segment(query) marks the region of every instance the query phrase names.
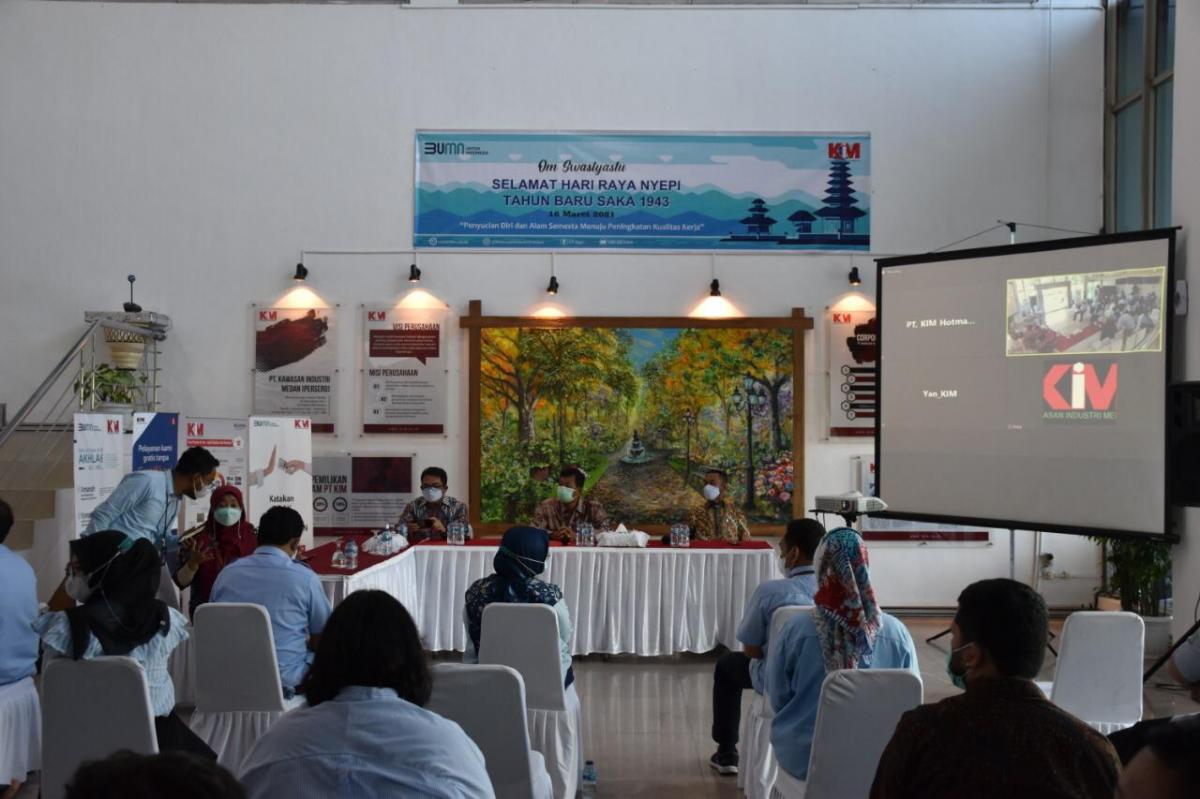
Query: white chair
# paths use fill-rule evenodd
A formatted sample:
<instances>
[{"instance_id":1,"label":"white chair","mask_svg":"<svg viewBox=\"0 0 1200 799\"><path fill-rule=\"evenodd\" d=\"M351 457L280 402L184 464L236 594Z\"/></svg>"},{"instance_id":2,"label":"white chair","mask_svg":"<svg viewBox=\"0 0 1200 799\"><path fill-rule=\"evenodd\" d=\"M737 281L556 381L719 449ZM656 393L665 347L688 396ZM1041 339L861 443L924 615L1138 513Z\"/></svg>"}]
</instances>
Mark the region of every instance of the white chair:
<instances>
[{"instance_id":1,"label":"white chair","mask_svg":"<svg viewBox=\"0 0 1200 799\"><path fill-rule=\"evenodd\" d=\"M195 707L195 664L191 653L194 634L194 628L188 625L189 637L178 644L172 651L168 660L168 670L174 687L177 705L189 707Z\"/></svg>"},{"instance_id":2,"label":"white chair","mask_svg":"<svg viewBox=\"0 0 1200 799\"><path fill-rule=\"evenodd\" d=\"M1144 664L1144 621L1134 613L1088 611L1072 613L1064 623L1053 682L1037 684L1054 704L1084 721L1099 732L1106 735L1132 726L1142 719L1142 672Z\"/></svg>"},{"instance_id":3,"label":"white chair","mask_svg":"<svg viewBox=\"0 0 1200 799\"><path fill-rule=\"evenodd\" d=\"M41 769L41 712L35 681L31 676L0 687L0 785L25 782L29 773Z\"/></svg>"},{"instance_id":4,"label":"white chair","mask_svg":"<svg viewBox=\"0 0 1200 799\"><path fill-rule=\"evenodd\" d=\"M198 608L195 615L192 649L195 679L195 710L190 721L190 728L217 753L219 763L235 773L253 745L283 713L303 703L302 697L285 703L280 681L269 616L262 605L243 603L208 603Z\"/></svg>"},{"instance_id":5,"label":"white chair","mask_svg":"<svg viewBox=\"0 0 1200 799\"><path fill-rule=\"evenodd\" d=\"M458 724L482 751L497 799L552 799L553 790L543 757L531 747L526 719L524 686L520 674L512 668L495 665L438 664L433 667L433 692L425 708Z\"/></svg>"},{"instance_id":6,"label":"white chair","mask_svg":"<svg viewBox=\"0 0 1200 799\"><path fill-rule=\"evenodd\" d=\"M82 762L102 759L123 748L141 754L154 754L158 751L153 712L144 672L137 662L127 657L101 657L90 660L53 659L47 664L43 677L43 700L41 796L45 799L60 799L64 794L65 786Z\"/></svg>"},{"instance_id":7,"label":"white chair","mask_svg":"<svg viewBox=\"0 0 1200 799\"><path fill-rule=\"evenodd\" d=\"M816 719L807 781L800 781L779 767L771 796L779 799L864 799L868 797L879 760L903 713L921 705L923 691L920 679L910 671L901 669L855 669L836 671L827 675L822 686Z\"/></svg>"},{"instance_id":8,"label":"white chair","mask_svg":"<svg viewBox=\"0 0 1200 799\"><path fill-rule=\"evenodd\" d=\"M741 735L742 746L738 785L749 799L768 799L776 774L777 768L770 740L771 722L775 715L769 697L753 692L749 707L743 719ZM812 606L787 605L778 608L772 613L767 639L768 647L789 620L800 613L810 611Z\"/></svg>"},{"instance_id":9,"label":"white chair","mask_svg":"<svg viewBox=\"0 0 1200 799\"><path fill-rule=\"evenodd\" d=\"M492 603L483 610L479 663L509 666L521 674L525 687L529 731L532 747L544 757L556 799L574 799L581 769L581 712L579 698L574 686L564 690L557 614L551 607L541 604Z\"/></svg>"}]
</instances>

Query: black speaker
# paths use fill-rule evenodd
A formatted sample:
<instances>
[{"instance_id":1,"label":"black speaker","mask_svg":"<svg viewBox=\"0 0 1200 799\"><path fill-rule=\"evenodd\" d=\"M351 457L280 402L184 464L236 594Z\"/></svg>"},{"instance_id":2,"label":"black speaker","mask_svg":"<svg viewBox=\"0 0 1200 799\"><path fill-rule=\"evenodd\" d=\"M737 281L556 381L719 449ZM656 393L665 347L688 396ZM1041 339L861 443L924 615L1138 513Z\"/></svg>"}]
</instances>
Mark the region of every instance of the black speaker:
<instances>
[{"instance_id":1,"label":"black speaker","mask_svg":"<svg viewBox=\"0 0 1200 799\"><path fill-rule=\"evenodd\" d=\"M1168 461L1170 465L1170 501L1177 505L1200 506L1200 381L1174 383L1169 387L1168 430Z\"/></svg>"}]
</instances>

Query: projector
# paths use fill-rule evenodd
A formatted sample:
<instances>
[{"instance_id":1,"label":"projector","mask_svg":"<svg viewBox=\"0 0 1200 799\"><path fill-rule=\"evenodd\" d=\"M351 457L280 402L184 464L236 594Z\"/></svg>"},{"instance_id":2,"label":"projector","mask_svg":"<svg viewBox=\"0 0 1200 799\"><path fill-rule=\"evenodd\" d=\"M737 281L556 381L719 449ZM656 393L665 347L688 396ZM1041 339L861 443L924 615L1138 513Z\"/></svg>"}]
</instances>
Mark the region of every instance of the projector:
<instances>
[{"instance_id":1,"label":"projector","mask_svg":"<svg viewBox=\"0 0 1200 799\"><path fill-rule=\"evenodd\" d=\"M819 496L815 497L816 511L824 513L850 514L859 515L872 513L886 510L888 506L884 501L876 497L864 496L859 491L852 491L844 494Z\"/></svg>"}]
</instances>

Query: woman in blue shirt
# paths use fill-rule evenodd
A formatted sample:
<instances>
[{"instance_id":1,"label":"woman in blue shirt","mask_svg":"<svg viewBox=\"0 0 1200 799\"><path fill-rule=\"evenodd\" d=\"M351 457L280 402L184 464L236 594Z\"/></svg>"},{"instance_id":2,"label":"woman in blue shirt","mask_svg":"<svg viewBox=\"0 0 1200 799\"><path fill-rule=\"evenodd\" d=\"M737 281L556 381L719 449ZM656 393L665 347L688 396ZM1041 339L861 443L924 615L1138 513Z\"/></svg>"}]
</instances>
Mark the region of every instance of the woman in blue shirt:
<instances>
[{"instance_id":1,"label":"woman in blue shirt","mask_svg":"<svg viewBox=\"0 0 1200 799\"><path fill-rule=\"evenodd\" d=\"M863 668L904 668L920 677L915 646L906 628L898 619L880 610L870 581L867 551L859 534L851 528L838 528L827 535L816 552L817 588L812 612L799 614L784 626L768 652L766 675L768 694L776 715L772 723L771 740L779 765L796 778L806 780L821 689L826 674L835 670Z\"/></svg>"},{"instance_id":2,"label":"woman in blue shirt","mask_svg":"<svg viewBox=\"0 0 1200 799\"><path fill-rule=\"evenodd\" d=\"M432 692L432 677L413 619L399 602L384 591L368 590L353 592L331 613L303 688L309 706L285 714L260 738L241 765L240 781L251 799L317 799L418 796L439 799L485 799L494 795L481 751L457 724L422 708Z\"/></svg>"},{"instance_id":3,"label":"woman in blue shirt","mask_svg":"<svg viewBox=\"0 0 1200 799\"><path fill-rule=\"evenodd\" d=\"M70 560L67 568L66 591L79 605L65 611L46 613L32 624L45 645L48 656L90 659L102 656L127 656L138 662L145 672L160 751L188 751L215 760L217 755L174 714L175 696L167 665L172 650L188 636L185 616L156 598L161 575L159 552L148 539L133 539L118 531L105 531L69 542Z\"/></svg>"}]
</instances>

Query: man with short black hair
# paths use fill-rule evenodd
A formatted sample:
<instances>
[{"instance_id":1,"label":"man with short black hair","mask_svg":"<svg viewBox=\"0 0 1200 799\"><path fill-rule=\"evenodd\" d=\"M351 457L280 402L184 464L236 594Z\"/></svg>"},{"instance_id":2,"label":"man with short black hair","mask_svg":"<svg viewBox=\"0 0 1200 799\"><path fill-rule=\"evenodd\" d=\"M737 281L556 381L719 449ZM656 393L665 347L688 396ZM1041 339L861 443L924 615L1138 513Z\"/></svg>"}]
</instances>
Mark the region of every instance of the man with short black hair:
<instances>
[{"instance_id":1,"label":"man with short black hair","mask_svg":"<svg viewBox=\"0 0 1200 799\"><path fill-rule=\"evenodd\" d=\"M35 572L26 561L7 547L5 543L15 522L11 505L0 499L0 688L34 676L38 654L38 636L31 626L38 614Z\"/></svg>"},{"instance_id":2,"label":"man with short black hair","mask_svg":"<svg viewBox=\"0 0 1200 799\"><path fill-rule=\"evenodd\" d=\"M693 511L689 516L688 523L692 538L698 540L723 540L728 543L735 544L750 540L751 536L745 516L742 512L728 497L728 475L724 470L710 467L705 474L705 482L702 491L705 501L704 506Z\"/></svg>"},{"instance_id":3,"label":"man with short black hair","mask_svg":"<svg viewBox=\"0 0 1200 799\"><path fill-rule=\"evenodd\" d=\"M294 561L305 526L301 515L291 507L275 506L262 515L258 528L258 547L253 554L231 563L222 570L212 588L210 602L252 603L264 606L270 616L278 667L285 696L290 699L299 687L313 659L313 651L332 609L316 574L304 564Z\"/></svg>"},{"instance_id":4,"label":"man with short black hair","mask_svg":"<svg viewBox=\"0 0 1200 799\"><path fill-rule=\"evenodd\" d=\"M780 568L785 577L760 583L749 600L737 632L737 637L744 647L744 652L728 652L718 659L714 672L712 737L719 749L710 759L710 765L722 775L738 774L739 758L737 748L743 691L750 688L762 695L765 690L764 667L772 614L778 609L787 605L811 606L817 587L812 559L826 530L814 519L794 519L789 522L779 545Z\"/></svg>"},{"instance_id":5,"label":"man with short black hair","mask_svg":"<svg viewBox=\"0 0 1200 799\"><path fill-rule=\"evenodd\" d=\"M597 532L608 523L607 515L599 502L583 497L583 491L587 477L585 472L577 466L565 466L560 473L556 496L539 503L533 515L531 525L549 531L551 539L567 543L572 541L580 524L590 523Z\"/></svg>"},{"instance_id":6,"label":"man with short black hair","mask_svg":"<svg viewBox=\"0 0 1200 799\"><path fill-rule=\"evenodd\" d=\"M978 799L1045 796L1061 799L1111 799L1121 768L1116 753L1108 740L1074 717L1051 703L1033 681L1043 665L1049 630L1045 601L1029 586L1005 578L976 582L962 591L954 621L948 670L953 683L965 688L965 693L904 713L879 763L870 799Z\"/></svg>"},{"instance_id":7,"label":"man with short black hair","mask_svg":"<svg viewBox=\"0 0 1200 799\"><path fill-rule=\"evenodd\" d=\"M178 542L172 531L176 524L181 497L185 496L194 501L207 497L214 482L219 478L219 460L203 447L192 447L182 453L174 469L137 471L126 475L108 497L94 509L83 536L103 531L116 530L133 539L145 538L154 543L161 557Z\"/></svg>"},{"instance_id":8,"label":"man with short black hair","mask_svg":"<svg viewBox=\"0 0 1200 799\"><path fill-rule=\"evenodd\" d=\"M421 472L421 496L408 503L403 510L399 521L407 527L407 536L410 543L431 539L446 539L449 525L456 523L464 525L470 535L467 503L446 494L448 480L446 470L432 465Z\"/></svg>"}]
</instances>

